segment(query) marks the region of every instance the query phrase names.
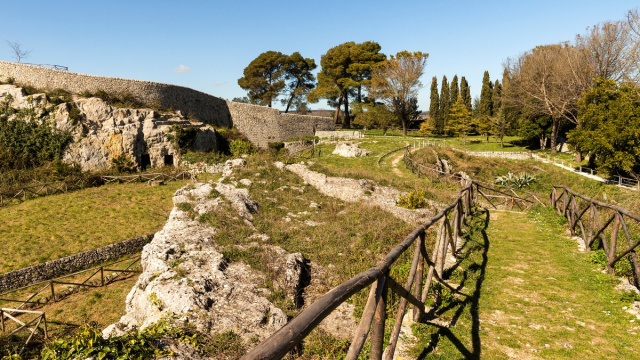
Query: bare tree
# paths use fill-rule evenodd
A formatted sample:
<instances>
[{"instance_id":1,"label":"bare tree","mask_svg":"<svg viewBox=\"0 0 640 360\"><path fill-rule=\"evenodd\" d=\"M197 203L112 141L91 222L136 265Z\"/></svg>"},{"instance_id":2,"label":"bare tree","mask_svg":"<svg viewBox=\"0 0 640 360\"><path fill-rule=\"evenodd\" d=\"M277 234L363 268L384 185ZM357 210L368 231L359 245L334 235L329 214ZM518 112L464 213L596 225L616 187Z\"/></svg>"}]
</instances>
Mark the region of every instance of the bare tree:
<instances>
[{"instance_id":1,"label":"bare tree","mask_svg":"<svg viewBox=\"0 0 640 360\"><path fill-rule=\"evenodd\" d=\"M17 42L13 42L6 40L6 41L8 45L12 50L13 51L15 60L19 63L24 59L28 58L31 52L31 50L26 50L22 49L21 44Z\"/></svg>"},{"instance_id":2,"label":"bare tree","mask_svg":"<svg viewBox=\"0 0 640 360\"><path fill-rule=\"evenodd\" d=\"M380 65L373 68L371 72L371 81L365 85L370 95L375 98L380 99L387 107L391 111L395 114L402 124L403 128L403 133L406 137L407 128L411 115L415 112L417 107L415 101L418 91L422 86L420 79L424 71L428 57L428 53L402 51L391 57Z\"/></svg>"},{"instance_id":3,"label":"bare tree","mask_svg":"<svg viewBox=\"0 0 640 360\"><path fill-rule=\"evenodd\" d=\"M586 34L576 36L576 47L586 52L588 60L593 68L594 76L613 80L617 82L633 80L636 75L636 63L633 57L634 50L637 50L637 45L633 38L633 33L628 22L619 21L613 22L607 21L590 28Z\"/></svg>"},{"instance_id":4,"label":"bare tree","mask_svg":"<svg viewBox=\"0 0 640 360\"><path fill-rule=\"evenodd\" d=\"M577 115L577 101L591 85L594 74L586 52L579 48L564 43L552 45L539 46L515 59L509 59L505 67L509 71L510 79L509 89L505 94L504 99L509 105L520 107L531 116L549 115L552 119L551 144L552 152L556 152L558 136L563 121L569 121L575 124L580 124Z\"/></svg>"},{"instance_id":5,"label":"bare tree","mask_svg":"<svg viewBox=\"0 0 640 360\"><path fill-rule=\"evenodd\" d=\"M627 18L628 22L628 25L631 30L632 40L632 47L630 48L629 55L634 67L633 69L634 75L632 79L637 85L640 84L640 14L637 8L628 12Z\"/></svg>"}]
</instances>

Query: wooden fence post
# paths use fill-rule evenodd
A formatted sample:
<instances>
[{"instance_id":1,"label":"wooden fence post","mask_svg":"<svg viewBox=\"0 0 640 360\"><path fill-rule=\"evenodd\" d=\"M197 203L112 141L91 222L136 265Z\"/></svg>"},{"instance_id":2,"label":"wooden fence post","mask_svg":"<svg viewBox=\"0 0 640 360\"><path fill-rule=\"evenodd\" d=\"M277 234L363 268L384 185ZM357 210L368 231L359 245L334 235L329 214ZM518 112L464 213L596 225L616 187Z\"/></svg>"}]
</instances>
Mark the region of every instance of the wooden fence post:
<instances>
[{"instance_id":1,"label":"wooden fence post","mask_svg":"<svg viewBox=\"0 0 640 360\"><path fill-rule=\"evenodd\" d=\"M103 287L105 286L104 273L104 267L101 266L100 268L101 278L101 286Z\"/></svg>"},{"instance_id":2,"label":"wooden fence post","mask_svg":"<svg viewBox=\"0 0 640 360\"><path fill-rule=\"evenodd\" d=\"M418 262L416 270L415 277L413 283L413 294L417 299L421 299L422 289L422 284L424 269L424 260L421 253L418 256ZM420 322L423 317L424 313L424 309L417 306L414 306L413 318L414 322ZM421 248L424 246L426 233L424 231L419 237L418 241L416 242L416 246Z\"/></svg>"},{"instance_id":3,"label":"wooden fence post","mask_svg":"<svg viewBox=\"0 0 640 360\"><path fill-rule=\"evenodd\" d=\"M609 248L609 251L607 255L608 260L607 263L607 272L613 275L614 271L614 264L610 263L615 259L616 255L617 241L618 233L620 225L620 215L617 211L614 215L615 216L614 223L612 230Z\"/></svg>"},{"instance_id":4,"label":"wooden fence post","mask_svg":"<svg viewBox=\"0 0 640 360\"><path fill-rule=\"evenodd\" d=\"M51 302L55 302L55 297L54 282L52 281L50 281L51 297Z\"/></svg>"},{"instance_id":5,"label":"wooden fence post","mask_svg":"<svg viewBox=\"0 0 640 360\"><path fill-rule=\"evenodd\" d=\"M388 292L388 282L385 281L383 286L381 298L378 302L375 313L371 337L371 345L370 360L382 360L386 317L386 312ZM386 279L388 273L383 277Z\"/></svg>"},{"instance_id":6,"label":"wooden fence post","mask_svg":"<svg viewBox=\"0 0 640 360\"><path fill-rule=\"evenodd\" d=\"M1 329L4 334L5 331L5 327L4 316L4 312L1 308L0 311L0 317Z\"/></svg>"}]
</instances>

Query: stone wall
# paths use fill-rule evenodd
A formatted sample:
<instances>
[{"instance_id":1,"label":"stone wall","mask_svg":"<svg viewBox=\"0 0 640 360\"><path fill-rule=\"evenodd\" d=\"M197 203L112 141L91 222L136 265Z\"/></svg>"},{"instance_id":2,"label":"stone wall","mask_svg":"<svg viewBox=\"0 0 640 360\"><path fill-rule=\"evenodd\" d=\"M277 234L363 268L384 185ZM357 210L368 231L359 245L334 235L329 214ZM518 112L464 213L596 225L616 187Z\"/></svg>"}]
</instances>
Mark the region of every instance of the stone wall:
<instances>
[{"instance_id":1,"label":"stone wall","mask_svg":"<svg viewBox=\"0 0 640 360\"><path fill-rule=\"evenodd\" d=\"M321 131L334 130L335 124L333 118L315 116L281 113L277 109L243 103L231 102L227 101L234 125L243 133L255 144L261 147L267 147L269 142L277 142L286 141L295 138L307 136L313 136L315 131Z\"/></svg>"},{"instance_id":2,"label":"stone wall","mask_svg":"<svg viewBox=\"0 0 640 360\"><path fill-rule=\"evenodd\" d=\"M341 140L358 139L363 138L364 134L360 131L319 131L315 133L320 139L324 138L332 140L343 139Z\"/></svg>"},{"instance_id":3,"label":"stone wall","mask_svg":"<svg viewBox=\"0 0 640 360\"><path fill-rule=\"evenodd\" d=\"M525 160L533 158L531 152L519 152L497 151L485 151L483 152L469 151L464 152L469 155L476 156L492 158L498 158L520 160Z\"/></svg>"},{"instance_id":4,"label":"stone wall","mask_svg":"<svg viewBox=\"0 0 640 360\"><path fill-rule=\"evenodd\" d=\"M0 275L0 291L18 288L24 286L47 280L94 266L103 262L129 254L140 252L144 246L153 239L154 234L147 235L127 240L63 258L5 273Z\"/></svg>"},{"instance_id":5,"label":"stone wall","mask_svg":"<svg viewBox=\"0 0 640 360\"><path fill-rule=\"evenodd\" d=\"M78 94L87 91L94 93L99 90L112 94L129 94L146 104L157 104L163 107L181 111L185 116L192 115L202 122L221 127L235 126L241 131L255 144L265 148L269 142L282 141L297 137L312 136L315 130L334 130L334 123L332 118L291 114L281 114L277 109L241 103L232 102L201 92L189 88L173 85L153 82L82 74L4 61L0 61L0 81L6 81L11 78L18 84L31 86L39 89L50 90L60 88Z\"/></svg>"}]
</instances>

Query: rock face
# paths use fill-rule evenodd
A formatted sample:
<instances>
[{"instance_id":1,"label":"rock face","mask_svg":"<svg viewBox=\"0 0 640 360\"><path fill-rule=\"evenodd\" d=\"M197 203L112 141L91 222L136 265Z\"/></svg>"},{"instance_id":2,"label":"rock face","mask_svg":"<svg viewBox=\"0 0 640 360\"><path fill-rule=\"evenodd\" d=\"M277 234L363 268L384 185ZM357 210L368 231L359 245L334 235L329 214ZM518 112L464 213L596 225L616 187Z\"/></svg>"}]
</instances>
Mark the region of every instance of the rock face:
<instances>
[{"instance_id":1,"label":"rock face","mask_svg":"<svg viewBox=\"0 0 640 360\"><path fill-rule=\"evenodd\" d=\"M172 125L178 125L184 128L194 128L198 130L193 141L192 150L209 151L216 148L216 138L214 130L199 122L191 122L184 118L180 112L161 114L151 109L132 109L112 107L100 98L79 99L68 103L61 104L56 107L47 102L46 94L27 95L23 88L12 85L0 85L0 102L5 101L9 96L12 100L10 106L17 109L31 108L39 121L52 120L57 128L72 134L74 140L68 147L63 157L64 161L79 164L83 170L93 170L107 168L112 166L111 160L123 154L127 156L140 168L179 164L180 154L170 140Z\"/></svg>"},{"instance_id":2,"label":"rock face","mask_svg":"<svg viewBox=\"0 0 640 360\"><path fill-rule=\"evenodd\" d=\"M78 163L85 170L97 169L110 167L112 159L123 154L127 155L138 167L155 167L178 164L180 154L170 140L169 136L172 125L199 129L194 141L193 150L210 151L216 147L215 131L201 123L191 123L178 113L160 114L150 109L137 109L115 108L98 98L89 98L59 105L54 116L57 128L73 133L74 140L65 153L64 161Z\"/></svg>"},{"instance_id":3,"label":"rock face","mask_svg":"<svg viewBox=\"0 0 640 360\"><path fill-rule=\"evenodd\" d=\"M126 299L126 313L119 322L106 328L102 334L108 336L135 328L144 328L156 322L164 316L175 314L193 325L200 331L214 333L233 331L245 339L257 338L262 339L287 323L287 316L264 297L264 290L256 286L265 277L241 262L228 263L222 254L218 252L215 242L216 230L191 219L192 213L175 207L163 229L155 235L154 240L143 249L141 261L143 272ZM207 199L214 187L210 184L198 184L192 189L184 188L177 191L173 199L174 204L188 203L192 206L180 206L181 209L191 208L195 214L214 213L219 203L223 201L220 197Z\"/></svg>"},{"instance_id":4,"label":"rock face","mask_svg":"<svg viewBox=\"0 0 640 360\"><path fill-rule=\"evenodd\" d=\"M372 153L371 151L364 149L359 148L358 144L347 144L344 143L336 145L335 149L332 154L333 154L345 157L351 157L366 156Z\"/></svg>"}]
</instances>

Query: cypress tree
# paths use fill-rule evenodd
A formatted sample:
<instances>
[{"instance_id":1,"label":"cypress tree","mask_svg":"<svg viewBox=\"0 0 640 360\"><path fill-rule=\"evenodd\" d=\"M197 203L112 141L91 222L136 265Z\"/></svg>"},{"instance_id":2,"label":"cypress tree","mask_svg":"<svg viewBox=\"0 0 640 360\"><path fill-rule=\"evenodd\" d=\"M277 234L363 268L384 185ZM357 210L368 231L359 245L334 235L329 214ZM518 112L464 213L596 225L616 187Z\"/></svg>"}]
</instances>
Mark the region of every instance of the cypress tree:
<instances>
[{"instance_id":1,"label":"cypress tree","mask_svg":"<svg viewBox=\"0 0 640 360\"><path fill-rule=\"evenodd\" d=\"M493 85L490 80L488 71L485 71L484 73L481 92L480 99L480 106L479 113L480 115L493 116L493 102L492 98L493 92Z\"/></svg>"},{"instance_id":2,"label":"cypress tree","mask_svg":"<svg viewBox=\"0 0 640 360\"><path fill-rule=\"evenodd\" d=\"M448 82L446 76L443 76L441 86L440 100L439 118L440 124L438 128L443 130L447 126L447 122L449 117L450 103L448 100L450 99L450 91Z\"/></svg>"},{"instance_id":3,"label":"cypress tree","mask_svg":"<svg viewBox=\"0 0 640 360\"><path fill-rule=\"evenodd\" d=\"M467 110L471 111L472 109L472 101L470 93L470 89L467 81L464 76L462 76L460 82L460 95Z\"/></svg>"},{"instance_id":4,"label":"cypress tree","mask_svg":"<svg viewBox=\"0 0 640 360\"><path fill-rule=\"evenodd\" d=\"M496 80L493 87L493 93L492 95L493 105L492 107L494 116L495 115L497 115L502 105L502 86L498 80Z\"/></svg>"},{"instance_id":5,"label":"cypress tree","mask_svg":"<svg viewBox=\"0 0 640 360\"><path fill-rule=\"evenodd\" d=\"M458 84L458 79L457 74L454 76L450 85L450 108L455 104L460 96L460 92Z\"/></svg>"},{"instance_id":6,"label":"cypress tree","mask_svg":"<svg viewBox=\"0 0 640 360\"><path fill-rule=\"evenodd\" d=\"M434 125L437 133L442 133L442 129L439 127L440 121L439 111L440 103L439 99L438 90L437 78L435 75L432 79L431 87L430 102L429 116L433 125Z\"/></svg>"}]
</instances>

